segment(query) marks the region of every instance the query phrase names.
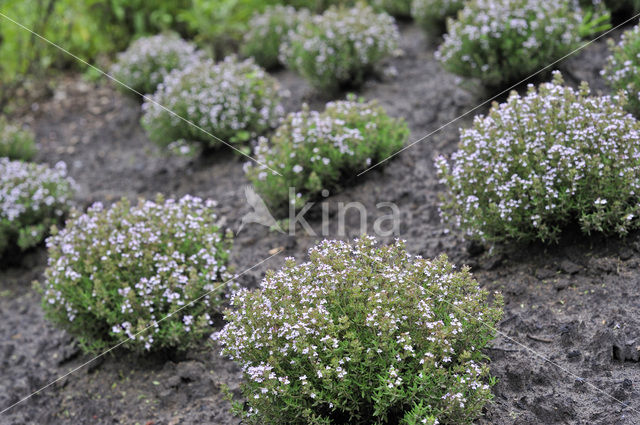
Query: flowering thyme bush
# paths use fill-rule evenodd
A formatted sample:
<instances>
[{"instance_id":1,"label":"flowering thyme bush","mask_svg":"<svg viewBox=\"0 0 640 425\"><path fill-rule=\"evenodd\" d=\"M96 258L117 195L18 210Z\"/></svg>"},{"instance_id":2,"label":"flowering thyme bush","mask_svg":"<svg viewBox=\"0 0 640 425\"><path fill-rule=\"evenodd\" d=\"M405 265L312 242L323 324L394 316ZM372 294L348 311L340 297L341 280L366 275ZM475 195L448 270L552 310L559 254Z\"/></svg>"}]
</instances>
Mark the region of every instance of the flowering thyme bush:
<instances>
[{"instance_id":1,"label":"flowering thyme bush","mask_svg":"<svg viewBox=\"0 0 640 425\"><path fill-rule=\"evenodd\" d=\"M37 152L35 144L35 134L30 130L24 129L17 125L8 122L4 117L0 117L0 157L4 157L16 160L29 160L33 158Z\"/></svg>"},{"instance_id":2,"label":"flowering thyme bush","mask_svg":"<svg viewBox=\"0 0 640 425\"><path fill-rule=\"evenodd\" d=\"M499 86L513 82L532 73L569 52L579 43L582 33L581 26L583 15L579 6L570 1L541 0L472 0L459 12L457 20L449 20L447 24L448 34L445 34L443 43L435 55L449 71L462 76L479 78L488 86Z\"/></svg>"},{"instance_id":3,"label":"flowering thyme bush","mask_svg":"<svg viewBox=\"0 0 640 425\"><path fill-rule=\"evenodd\" d=\"M251 424L382 424L391 423L414 424L469 424L480 414L483 406L491 397L491 383L481 350L493 336L491 330L501 315L499 308L487 306L487 292L480 289L466 268L457 273L444 256L432 261L409 255L401 242L388 247L377 247L373 238L363 238L352 245L336 241L325 241L310 250L310 261L296 266L294 259L287 259L284 268L275 273L269 273L257 291L242 290L232 298L233 309L225 313L228 323L223 330L213 336L223 347L222 353L241 364L246 380L243 387L249 409L243 412Z\"/></svg>"},{"instance_id":4,"label":"flowering thyme bush","mask_svg":"<svg viewBox=\"0 0 640 425\"><path fill-rule=\"evenodd\" d=\"M317 197L323 189L333 190L338 189L341 181L396 152L402 148L408 137L408 128L403 120L390 117L375 101L365 102L350 95L348 100L328 103L324 112L309 111L307 106L300 112L290 113L269 141L262 137L254 153L256 158L262 165L247 164L247 176L263 199L274 211L287 210L289 201L289 187L295 187L299 194L294 207L299 208L312 198ZM267 169L265 165L281 174L277 175Z\"/></svg>"},{"instance_id":5,"label":"flowering thyme bush","mask_svg":"<svg viewBox=\"0 0 640 425\"><path fill-rule=\"evenodd\" d=\"M445 23L447 18L455 16L459 10L463 8L465 4L465 0L413 0L411 8L411 15L417 23L421 25L429 34L441 34L445 29Z\"/></svg>"},{"instance_id":6,"label":"flowering thyme bush","mask_svg":"<svg viewBox=\"0 0 640 425\"><path fill-rule=\"evenodd\" d=\"M253 57L257 64L268 69L276 67L280 64L279 57L279 50L281 45L288 35L289 31L295 30L301 21L308 20L309 12L305 9L298 11L290 6L275 5L271 7L266 8L264 12L254 15L249 24L249 29L246 33L244 39L243 53L244 55Z\"/></svg>"},{"instance_id":7,"label":"flowering thyme bush","mask_svg":"<svg viewBox=\"0 0 640 425\"><path fill-rule=\"evenodd\" d=\"M0 158L0 256L10 248L17 246L21 251L38 245L48 233L51 226L60 221L69 209L74 194L75 184L67 175L65 163L60 162L53 169L43 165L18 161L12 161L7 158Z\"/></svg>"},{"instance_id":8,"label":"flowering thyme bush","mask_svg":"<svg viewBox=\"0 0 640 425\"><path fill-rule=\"evenodd\" d=\"M439 170L452 195L452 200L444 205L447 214L474 237L489 240L512 239L554 241L568 223L579 223L584 233L597 232L624 234L631 229L639 227L640 201L640 124L610 97L589 97L589 86L584 82L579 91L562 86L562 76L556 72L553 82L541 85L537 92L531 85L526 96L522 97L513 91L505 104L494 104L487 117L476 117L472 128L462 130L459 151L454 154L450 165L442 156L436 161Z\"/></svg>"},{"instance_id":9,"label":"flowering thyme bush","mask_svg":"<svg viewBox=\"0 0 640 425\"><path fill-rule=\"evenodd\" d=\"M613 89L617 91L621 90L625 92L628 102L626 106L628 110L638 116L640 115L640 26L636 26L623 34L619 43L615 45L612 40L609 40L610 46L612 53L607 62L602 74Z\"/></svg>"},{"instance_id":10,"label":"flowering thyme bush","mask_svg":"<svg viewBox=\"0 0 640 425\"><path fill-rule=\"evenodd\" d=\"M101 350L129 338L125 345L136 351L171 348L184 349L211 333L212 319L210 313L221 304L230 245L218 227L213 202L187 196L179 200L140 201L138 205L133 207L125 199L106 210L98 203L89 208L86 214L74 213L64 228L48 239L49 261L45 274L43 306L49 319L76 335L82 347L90 351ZM167 315L208 293L205 297L163 320Z\"/></svg>"},{"instance_id":11,"label":"flowering thyme bush","mask_svg":"<svg viewBox=\"0 0 640 425\"><path fill-rule=\"evenodd\" d=\"M164 146L181 139L202 142L212 147L220 146L220 142L187 122L178 117L182 117L226 142L243 142L260 133L276 125L283 112L277 92L276 81L250 59L239 61L232 55L216 65L210 60L189 64L186 68L172 71L151 98L179 116L173 115L151 101L145 101L143 107L144 115L141 121L152 140Z\"/></svg>"},{"instance_id":12,"label":"flowering thyme bush","mask_svg":"<svg viewBox=\"0 0 640 425\"><path fill-rule=\"evenodd\" d=\"M197 51L195 45L184 40L174 34L160 34L155 36L143 37L133 42L128 49L118 55L118 60L110 70L114 77L142 94L153 93L166 76L174 69L182 69L191 63L199 61L203 54Z\"/></svg>"},{"instance_id":13,"label":"flowering thyme bush","mask_svg":"<svg viewBox=\"0 0 640 425\"><path fill-rule=\"evenodd\" d=\"M399 37L399 32L392 17L384 13L378 14L370 7L360 3L351 9L331 7L324 14L314 16L306 22L301 23L282 45L280 53L282 62L298 72L318 89L335 90L346 83L358 85L377 62L390 54L396 48Z\"/></svg>"}]
</instances>

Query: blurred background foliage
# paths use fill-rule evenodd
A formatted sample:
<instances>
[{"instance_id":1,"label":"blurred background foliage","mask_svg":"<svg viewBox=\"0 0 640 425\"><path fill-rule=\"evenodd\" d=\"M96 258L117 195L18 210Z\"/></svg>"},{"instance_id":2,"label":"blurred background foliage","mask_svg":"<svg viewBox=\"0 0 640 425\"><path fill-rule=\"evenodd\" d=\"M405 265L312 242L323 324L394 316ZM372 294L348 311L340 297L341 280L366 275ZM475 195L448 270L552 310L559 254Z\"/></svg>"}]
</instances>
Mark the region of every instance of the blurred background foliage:
<instances>
[{"instance_id":1,"label":"blurred background foliage","mask_svg":"<svg viewBox=\"0 0 640 425\"><path fill-rule=\"evenodd\" d=\"M332 4L350 4L352 0L119 0L0 0L0 12L81 58L100 67L108 63L115 53L125 49L133 39L170 29L195 42L215 57L220 57L235 50L249 20L253 13L262 11L268 4L285 4L322 11ZM36 81L45 74L55 70L85 69L80 62L30 33L4 17L0 17L0 110L15 92L16 88L28 86L30 82Z\"/></svg>"},{"instance_id":2,"label":"blurred background foliage","mask_svg":"<svg viewBox=\"0 0 640 425\"><path fill-rule=\"evenodd\" d=\"M352 5L358 0L0 0L0 12L77 56L101 68L107 67L116 52L124 50L136 38L168 30L172 30L197 43L201 48L217 59L236 50L252 14L263 11L266 6L276 4L291 5L297 8L305 7L315 12L321 12L333 4ZM0 15L0 112L12 97L16 99L16 90L20 88L27 90L36 85L47 83L42 77L54 71L71 69L82 70L86 68L80 62L30 33L4 17ZM640 9L640 0L606 0L614 10L625 16L628 12ZM100 75L94 72L86 74L94 77ZM590 2L594 0L580 0Z\"/></svg>"}]
</instances>

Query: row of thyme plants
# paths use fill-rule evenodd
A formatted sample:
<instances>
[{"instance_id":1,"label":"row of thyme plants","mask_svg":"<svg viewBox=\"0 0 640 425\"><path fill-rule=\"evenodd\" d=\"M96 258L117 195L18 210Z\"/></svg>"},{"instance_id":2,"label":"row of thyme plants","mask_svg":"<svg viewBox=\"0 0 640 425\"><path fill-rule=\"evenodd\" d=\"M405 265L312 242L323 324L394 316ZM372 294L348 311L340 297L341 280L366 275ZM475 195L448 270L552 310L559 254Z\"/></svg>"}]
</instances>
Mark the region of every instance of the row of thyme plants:
<instances>
[{"instance_id":1,"label":"row of thyme plants","mask_svg":"<svg viewBox=\"0 0 640 425\"><path fill-rule=\"evenodd\" d=\"M487 293L480 289L467 270L458 271L444 258L431 261L411 256L400 242L385 248L367 237L352 244L326 242L310 251L310 262L298 266L290 259L281 271L264 280L259 291L235 293L226 328L215 336L227 354L237 360L249 377L243 392L253 403L238 413L255 423L383 423L400 420L407 423L470 423L491 397L492 383L482 349L490 340L501 310L499 297L490 307ZM131 205L126 199L107 207L96 203L85 212L72 211L63 228L53 227L47 245L49 256L41 302L48 318L74 335L82 348L95 353L124 341L124 346L136 352L188 349L213 332L214 319L235 289L228 266L231 238L219 225L213 202L187 196L177 200L160 198ZM115 66L113 72L138 92L156 91L145 99L143 123L153 140L165 144L182 139L209 144L209 139L160 106L164 106L211 132L241 143L279 125L269 145L263 138L256 148L256 156L300 185L304 200L314 196L322 187L336 187L347 173L358 171L400 149L409 135L404 121L390 117L378 104L354 98L329 103L321 113L304 109L281 120L274 80L253 63L230 57L216 64L172 35L160 35L152 39L153 49L139 41L122 58L134 66ZM283 195L274 190L269 170L251 166L247 171L273 208L283 203ZM276 359L258 345L244 352L241 334L263 335ZM279 314L261 322L261 306L275 303ZM275 325L293 332L266 336ZM303 334L294 329L311 314Z\"/></svg>"},{"instance_id":2,"label":"row of thyme plants","mask_svg":"<svg viewBox=\"0 0 640 425\"><path fill-rule=\"evenodd\" d=\"M133 207L126 199L107 207L96 203L85 213L73 212L62 230L55 229L47 242L49 257L41 299L47 318L71 333L86 352L96 353L119 344L141 354L149 351L188 350L210 335L224 355L240 364L245 375L243 398L234 400L234 411L251 423L286 424L368 424L372 423L445 424L471 424L489 400L493 383L482 348L489 343L501 314L501 297L482 291L467 269L458 270L443 257L431 261L410 255L401 242L381 247L371 236L352 242L325 241L309 251L309 261L299 264L291 257L278 272L269 272L257 290L236 289L228 264L231 237L219 228L214 202L188 196L175 200L141 201ZM215 332L214 321L226 304L226 327Z\"/></svg>"},{"instance_id":3,"label":"row of thyme plants","mask_svg":"<svg viewBox=\"0 0 640 425\"><path fill-rule=\"evenodd\" d=\"M416 288L415 300L433 299L433 286L404 285L416 282L405 273L424 260L388 261L389 255L404 257L402 244L375 250L369 238L350 246L341 242L326 242L310 251L310 261L297 266L292 259L280 272L269 274L257 291L239 291L232 300L233 309L225 313L229 323L213 337L223 345L223 353L242 364L246 380L243 389L247 404L235 407L251 423L306 423L323 424L348 423L387 423L389 408L395 412L395 421L409 424L470 423L488 399L491 380L483 373L482 360L447 356L435 362L431 346L415 369L421 330L396 335L396 349L387 346L389 331L396 332L411 319L411 312L399 320L393 311L398 304L412 305ZM486 116L478 116L470 128L461 130L460 149L449 159L440 156L435 163L448 191L441 206L445 219L465 230L468 236L485 242L520 241L556 242L564 230L575 225L588 235L595 232L623 236L640 227L640 124L630 112L637 114L640 33L637 27L627 32L614 48L603 74L616 91L611 96L593 95L585 82L578 88L567 87L558 71L550 82L528 88L525 94L512 93L504 104L495 103ZM499 310L486 306L486 294L473 293L482 312L462 301L464 314L465 329L474 329L467 320L479 316L475 347L483 346L491 336L485 332L499 317ZM462 378L451 369L441 375L439 368L450 361L459 364L467 375ZM322 118L305 112L291 118L291 122ZM445 310L454 325L459 311ZM441 382L447 393L443 394L430 384ZM431 263L451 270L445 259ZM386 269L391 262L393 271L379 274L380 268ZM363 366L353 374L353 361ZM448 281L447 291L459 287ZM433 312L431 304L418 310ZM393 289L380 290L391 281ZM464 341L475 338L466 333ZM254 176L266 171L256 169Z\"/></svg>"},{"instance_id":4,"label":"row of thyme plants","mask_svg":"<svg viewBox=\"0 0 640 425\"><path fill-rule=\"evenodd\" d=\"M323 112L310 111L305 106L301 112L284 117L276 80L252 60L230 56L216 63L193 45L172 34L160 34L137 41L121 54L112 68L113 75L123 83L123 90L149 94L144 95L142 124L151 140L163 146L193 152L201 148L214 149L230 144L249 150L260 165L246 168L249 178L273 210L286 210L288 203L288 186L296 186L299 190L296 206L315 197L325 188L336 190L345 175L359 171L401 149L409 134L404 120L390 118L378 104L353 98L329 103ZM271 38L287 31L281 26L290 26L304 15L312 19L304 27L308 33L297 38L289 38L289 58L303 68L315 73L314 79L324 81L320 86L339 85L345 81L358 81L365 76L367 68L394 48L398 34L392 18L362 3L350 8L329 7L322 16L285 7L276 7L257 17L248 36L267 43L261 49L264 54L272 47ZM270 27L264 34L260 27L263 21Z\"/></svg>"},{"instance_id":5,"label":"row of thyme plants","mask_svg":"<svg viewBox=\"0 0 640 425\"><path fill-rule=\"evenodd\" d=\"M17 243L21 248L52 231L47 241L48 261L42 293L42 305L47 318L76 337L81 348L94 354L119 344L138 353L166 350L188 350L211 334L225 354L239 363L248 378L242 390L250 405L245 410L240 399L235 401L235 411L251 423L390 423L472 423L490 399L493 384L482 349L490 340L500 315L500 298L480 289L466 268L458 272L444 257L431 261L410 255L401 242L380 247L372 237L350 243L325 241L309 251L309 261L300 265L290 258L279 272L269 274L257 291L238 290L228 266L232 235L220 227L214 202L188 196L178 199L141 200L134 206L126 198L107 207L98 202L84 212L69 209L73 193L62 163L52 170L44 166L1 158L0 163L2 214L10 218L29 214L32 226L23 230L11 223L1 230L19 231ZM324 127L324 136L348 158L360 163L380 147L364 145L365 138L389 136L398 144L406 134L406 125L387 116L375 103L353 99L329 104L324 113L304 112L290 115L280 137L288 131L312 138L314 126ZM337 161L345 161L322 145L320 136L312 148L298 151L299 159L318 153ZM231 307L223 314L228 324L215 334L214 321L232 293ZM345 121L352 125L351 130L339 124ZM68 213L64 227L57 226Z\"/></svg>"},{"instance_id":6,"label":"row of thyme plants","mask_svg":"<svg viewBox=\"0 0 640 425\"><path fill-rule=\"evenodd\" d=\"M235 410L251 423L308 423L312 424L367 423L472 423L491 396L491 379L481 350L491 339L500 314L500 299L480 290L466 269L459 272L444 258L429 261L409 255L401 243L378 247L371 237L350 243L326 241L309 251L309 261L299 265L291 258L280 271L268 274L257 291L235 291L225 315L227 325L212 336L222 346L222 352L241 365L247 381L242 385L245 404L238 400ZM486 117L477 117L473 127L463 131L460 151L451 160L439 159L440 170L453 195L452 209L472 237L554 240L566 222L578 219L584 230L625 233L637 225L640 153L637 146L639 124L624 109L624 97L592 96L585 84L578 90L564 86L559 73L552 82L530 89L524 97L514 92L505 104L495 105ZM95 204L86 214L74 213L64 228L47 241L50 256L42 302L49 317L73 333L87 350L103 349L126 338L126 346L139 351L192 346L213 330L213 316L220 311L226 290L233 287L226 267L229 245L218 225L212 203L188 196L180 200L143 201L133 208L125 200L107 209ZM329 110L366 105L351 98L352 104L330 105ZM205 301L189 306L205 293Z\"/></svg>"},{"instance_id":7,"label":"row of thyme plants","mask_svg":"<svg viewBox=\"0 0 640 425\"><path fill-rule=\"evenodd\" d=\"M212 203L187 196L179 200L142 201L134 208L125 200L107 209L95 204L86 214L74 213L63 230L56 231L47 243L50 255L42 301L48 317L73 333L86 350L100 350L122 341L133 350L183 349L197 344L213 330L213 319L225 303L225 294L232 294L224 328L212 334L226 356L239 363L245 376L242 399L234 402L234 410L249 423L364 424L376 423L471 424L491 398L492 379L482 349L491 339L500 315L500 298L482 291L466 269L457 271L444 257L429 261L409 254L400 242L385 247L366 237L351 243L326 241L309 250L309 260L301 264L290 258L278 272L269 272L257 290L235 289L226 266L230 243L219 228ZM624 96L592 96L586 84L577 89L565 87L559 72L552 81L521 95L514 92L504 104L495 104L487 116L477 117L472 128L462 131L460 151L450 160L438 159L438 168L450 190L451 202L446 206L470 236L488 240L519 239L553 241L570 221L577 221L585 232L625 233L637 226L640 153L636 143L640 126L634 117L624 111ZM350 107L376 109L352 98L349 103L329 105L328 110L343 114ZM307 111L290 117L290 122L320 121L324 117Z\"/></svg>"},{"instance_id":8,"label":"row of thyme plants","mask_svg":"<svg viewBox=\"0 0 640 425\"><path fill-rule=\"evenodd\" d=\"M189 196L177 200L160 197L133 205L125 199L108 207L96 203L85 212L72 211L63 227L54 226L47 244L49 255L42 300L47 317L73 334L85 350L95 352L124 341L127 348L139 352L190 348L211 334L224 354L240 364L244 373L243 400L236 403L236 411L250 423L361 424L466 424L476 419L491 396L492 379L482 350L489 342L500 316L500 297L481 290L466 268L458 271L443 257L431 261L410 255L400 241L385 247L366 237L350 243L326 241L311 249L307 263L288 259L279 271L269 273L256 291L237 290L228 267L232 236L221 227L214 202ZM436 164L448 192L442 205L444 216L472 237L485 241L524 240L556 241L569 224L578 224L584 232L625 234L638 227L640 172L639 124L633 115L638 36L637 28L624 36L604 72L618 92L611 96L593 96L586 84L577 89L565 86L560 74L523 95L515 93L461 132L460 150L450 158L439 157ZM303 110L281 119L276 82L250 60L242 61L232 57L216 63L172 35L159 35L152 50L141 42L125 55L136 67L121 66L113 70L141 92L156 91L145 99L143 123L151 138L165 145L182 139L209 144L211 139L159 105L234 143L246 142L278 126L271 139L261 138L254 153L263 165L248 165L247 175L273 210L283 209L290 202L280 188L284 179L300 188L299 202L305 202L324 188L334 188L347 176L399 150L409 136L405 122L389 116L378 104L355 98L328 103L324 111ZM74 187L61 164L54 168L4 158L0 159L2 220L0 248L34 246L69 210ZM230 297L225 327L216 333L213 324ZM177 47L185 56L163 49Z\"/></svg>"},{"instance_id":9,"label":"row of thyme plants","mask_svg":"<svg viewBox=\"0 0 640 425\"><path fill-rule=\"evenodd\" d=\"M250 29L245 35L242 53L255 58L258 63L267 68L284 65L300 73L314 86L323 90L335 90L346 84L358 85L382 58L393 53L397 47L398 31L391 17L384 13L377 13L381 8L396 16L412 16L432 37L446 33L436 55L446 69L461 76L478 78L488 87L498 87L518 81L576 48L582 39L609 28L610 8L616 12L621 5L587 0L423 0L387 2L380 0L371 2L373 7L358 2L353 8L332 7L320 15L315 15L304 9L280 6L273 6L254 16L250 23Z\"/></svg>"},{"instance_id":10,"label":"row of thyme plants","mask_svg":"<svg viewBox=\"0 0 640 425\"><path fill-rule=\"evenodd\" d=\"M248 380L243 393L255 403L240 414L257 423L345 423L383 423L399 420L409 423L470 423L491 396L486 358L481 350L492 337L492 329L500 315L499 298L489 307L487 292L481 291L466 269L457 273L445 258L431 261L411 256L400 242L390 247L380 247L367 237L351 245L328 241L310 251L310 262L297 267L290 259L274 281L265 278L260 291L234 293L233 304L249 316L232 316L236 310L227 310L228 326L214 337L254 380ZM232 236L220 228L213 202L188 196L177 200L160 198L132 205L125 199L107 207L96 203L85 212L73 210L63 227L53 226L47 244L49 256L41 302L48 318L75 336L82 349L96 353L119 343L136 352L189 349L214 331L214 320L235 289L228 264ZM376 103L354 98L329 103L322 112L304 110L282 119L275 81L251 61L229 57L217 64L176 35L162 34L133 44L111 71L129 87L145 95L143 123L152 140L164 145L183 140L217 147L208 135L181 118L185 118L204 130L233 143L245 142L278 126L269 144L262 138L255 152L272 170L252 167L246 170L274 209L286 201L270 171L277 169L301 187L301 201L312 197L324 187L335 188L346 174L360 170L400 149L409 135L405 122L391 117ZM279 336L271 342L271 350L280 353L277 359L258 348L239 354L243 341L228 338L273 329L271 321L244 321L244 317L259 319L258 305L276 303L281 317L271 317L285 329L298 326L301 318L316 314L305 326L308 331L293 343L300 361L287 359L293 334ZM346 20L362 27L372 9L328 9L323 18L347 14ZM345 57L344 79L359 75ZM292 299L290 293L310 296L317 308L308 311L308 298ZM256 387L258 370L265 369L265 385ZM362 275L362 267L370 267L367 277ZM349 287L356 291L350 296L344 291Z\"/></svg>"}]
</instances>

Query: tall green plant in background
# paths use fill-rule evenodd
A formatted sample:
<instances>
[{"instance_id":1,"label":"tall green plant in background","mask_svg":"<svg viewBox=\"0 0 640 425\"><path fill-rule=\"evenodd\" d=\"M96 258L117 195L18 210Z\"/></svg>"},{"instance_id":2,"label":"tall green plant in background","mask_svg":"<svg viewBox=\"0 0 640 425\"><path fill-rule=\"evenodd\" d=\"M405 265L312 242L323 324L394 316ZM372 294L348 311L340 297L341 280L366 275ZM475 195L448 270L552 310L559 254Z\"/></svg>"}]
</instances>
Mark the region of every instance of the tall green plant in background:
<instances>
[{"instance_id":1,"label":"tall green plant in background","mask_svg":"<svg viewBox=\"0 0 640 425\"><path fill-rule=\"evenodd\" d=\"M183 35L187 33L186 24L179 18L183 12L191 8L192 0L156 0L152 1L144 0L85 0L85 5L90 16L96 20L101 22L103 26L116 31L114 40L117 44L117 49L124 49L135 36L152 34L166 30L171 29ZM215 1L211 3L219 3Z\"/></svg>"},{"instance_id":2,"label":"tall green plant in background","mask_svg":"<svg viewBox=\"0 0 640 425\"><path fill-rule=\"evenodd\" d=\"M192 0L161 0L150 2L143 0L0 0L0 12L20 24L87 61L94 61L101 56L124 50L132 39L140 35L151 34L170 28L186 33L186 25L177 20L182 11L191 7ZM80 62L6 18L0 17L0 109L17 89L50 70L81 66Z\"/></svg>"},{"instance_id":3,"label":"tall green plant in background","mask_svg":"<svg viewBox=\"0 0 640 425\"><path fill-rule=\"evenodd\" d=\"M107 50L108 38L90 18L86 13L81 13L85 3L66 0L0 0L0 11L9 18L42 35L49 40L83 57ZM4 17L0 17L0 89L0 107L2 107L15 90L26 83L30 77L37 76L54 66L63 67L70 65L70 58L55 48Z\"/></svg>"},{"instance_id":4,"label":"tall green plant in background","mask_svg":"<svg viewBox=\"0 0 640 425\"><path fill-rule=\"evenodd\" d=\"M236 49L252 15L263 10L270 5L282 4L321 12L332 5L352 5L354 0L115 0L0 0L0 12L81 58L99 65L103 63L102 59L127 48L134 39L168 30L179 33L182 37L193 40L206 50L220 58ZM4 107L7 100L14 96L16 88L28 86L29 81L46 81L39 78L52 70L83 66L80 62L5 18L0 16L0 110Z\"/></svg>"}]
</instances>

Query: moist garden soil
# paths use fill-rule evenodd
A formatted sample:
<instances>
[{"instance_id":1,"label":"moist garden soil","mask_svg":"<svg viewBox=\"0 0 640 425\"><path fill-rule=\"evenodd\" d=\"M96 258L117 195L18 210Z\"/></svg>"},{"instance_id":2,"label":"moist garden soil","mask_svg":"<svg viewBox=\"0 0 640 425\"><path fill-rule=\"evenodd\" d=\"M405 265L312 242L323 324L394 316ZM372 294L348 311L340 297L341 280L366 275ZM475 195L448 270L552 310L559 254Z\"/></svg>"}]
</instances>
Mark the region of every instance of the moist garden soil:
<instances>
[{"instance_id":1,"label":"moist garden soil","mask_svg":"<svg viewBox=\"0 0 640 425\"><path fill-rule=\"evenodd\" d=\"M305 216L316 237L299 228L293 237L254 224L246 225L237 237L230 262L239 273L282 249L282 253L239 276L241 285L255 288L267 269L279 268L288 255L303 261L308 249L324 237L350 239L361 233L359 214L353 208L346 217L344 234L338 234L336 213L341 203L360 201L369 211L366 231L373 233L373 222L390 211L375 205L390 201L400 206L400 234L411 252L430 258L445 252L457 265L469 264L482 287L502 292L505 299L504 318L498 326L498 336L487 350L493 375L498 378L493 400L477 424L640 424L640 234L632 234L625 239L585 238L571 232L556 246L496 246L485 249L471 245L439 219L437 202L444 189L438 182L432 159L438 154L450 154L456 149L459 126L468 126L474 114L487 112L487 103L369 173L353 179L351 187L326 199L332 216L329 234L322 234L321 215L316 207ZM20 117L36 131L41 150L37 160L51 164L64 160L81 189L76 202L83 208L96 201L109 203L122 198L193 195L215 199L223 225L237 231L242 216L249 211L244 195L245 179L242 167L246 159L223 148L191 159L165 155L148 140L139 124L141 101L119 91L108 82L92 83L75 74L55 81L53 93ZM242 374L232 362L222 358L213 342L204 342L199 349L180 354L168 353L139 357L118 349L86 365L0 416L1 424L239 424L220 388L224 385L237 394ZM0 409L5 407L92 359L79 351L70 335L51 326L43 317L37 287L46 263L46 251L41 246L0 269ZM369 80L357 93L368 99L378 99L391 115L407 119L413 140L429 134L492 96L444 71L433 57L435 42L426 39L417 27L404 25L400 52L386 64L382 76ZM608 92L599 74L607 54L605 40L594 43L560 65L570 85L586 79L596 92ZM286 70L274 74L281 84L286 110L295 112L305 102L320 109L329 98L314 92L303 80Z\"/></svg>"}]
</instances>

